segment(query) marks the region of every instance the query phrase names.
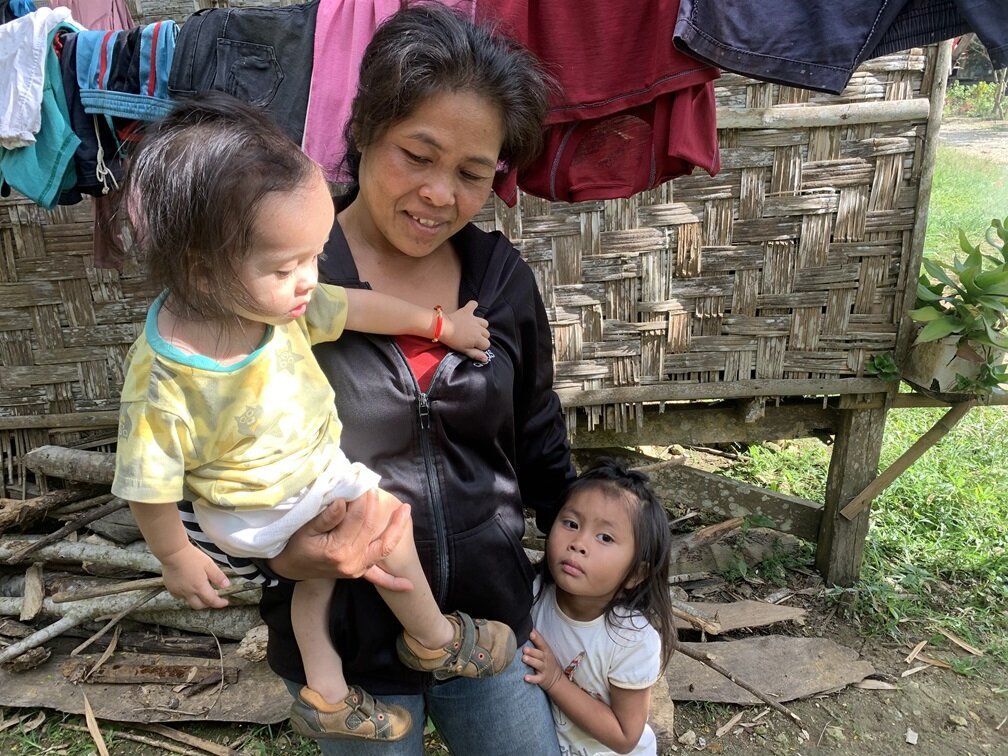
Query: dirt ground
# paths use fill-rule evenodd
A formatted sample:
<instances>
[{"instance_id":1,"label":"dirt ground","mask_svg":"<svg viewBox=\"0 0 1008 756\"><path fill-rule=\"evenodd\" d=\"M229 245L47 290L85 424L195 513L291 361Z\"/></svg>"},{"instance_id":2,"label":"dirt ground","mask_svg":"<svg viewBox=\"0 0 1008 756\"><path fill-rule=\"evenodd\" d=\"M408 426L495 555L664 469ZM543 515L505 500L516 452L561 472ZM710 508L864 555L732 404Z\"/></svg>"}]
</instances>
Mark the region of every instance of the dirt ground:
<instances>
[{"instance_id":1,"label":"dirt ground","mask_svg":"<svg viewBox=\"0 0 1008 756\"><path fill-rule=\"evenodd\" d=\"M941 125L939 132L940 144L968 150L976 155L985 157L995 162L1008 165L1008 121L999 122L986 120L960 118L958 119L946 119Z\"/></svg>"},{"instance_id":2,"label":"dirt ground","mask_svg":"<svg viewBox=\"0 0 1008 756\"><path fill-rule=\"evenodd\" d=\"M746 707L683 702L675 707L675 735L680 741L665 740L665 754L686 754L696 751L727 756L759 754L791 755L882 756L982 756L1008 753L1008 670L993 665L978 677L968 677L947 669L931 667L904 678L901 673L920 664L904 662L912 649L881 638L867 636L822 598L797 596L786 604L803 606L810 612L804 626L766 628L766 632L825 637L855 650L875 667L877 679L895 686L896 690L868 690L849 687L842 691L785 704L800 717L807 736L783 715L772 711L757 720L767 706ZM923 653L951 660L967 658L967 653L946 642L940 650L928 645ZM758 722L756 727L734 727L718 738L715 733L738 713L743 712L740 723ZM906 742L911 732L916 733L916 745Z\"/></svg>"}]
</instances>

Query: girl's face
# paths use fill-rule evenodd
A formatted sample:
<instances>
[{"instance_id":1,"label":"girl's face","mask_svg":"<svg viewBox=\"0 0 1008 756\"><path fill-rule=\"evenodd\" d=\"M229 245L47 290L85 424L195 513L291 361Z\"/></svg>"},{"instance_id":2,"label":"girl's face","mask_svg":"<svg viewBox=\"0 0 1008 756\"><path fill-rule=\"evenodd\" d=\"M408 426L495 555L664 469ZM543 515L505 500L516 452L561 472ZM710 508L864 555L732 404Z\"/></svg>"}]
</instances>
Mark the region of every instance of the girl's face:
<instances>
[{"instance_id":1,"label":"girl's face","mask_svg":"<svg viewBox=\"0 0 1008 756\"><path fill-rule=\"evenodd\" d=\"M557 599L562 610L574 619L589 620L599 616L618 592L633 585L631 574L636 558L636 547L631 518L632 508L638 506L633 497L601 487L592 486L578 491L563 505L549 533L546 544L546 560L557 587Z\"/></svg>"},{"instance_id":2,"label":"girl's face","mask_svg":"<svg viewBox=\"0 0 1008 756\"><path fill-rule=\"evenodd\" d=\"M343 217L377 248L422 258L437 249L468 222L483 205L490 193L503 140L503 125L499 108L486 98L468 91L456 91L436 95L425 101L406 119L392 126L372 144L362 149L360 169L360 192Z\"/></svg>"},{"instance_id":3,"label":"girl's face","mask_svg":"<svg viewBox=\"0 0 1008 756\"><path fill-rule=\"evenodd\" d=\"M239 278L255 304L254 311L238 310L238 314L250 320L275 325L283 324L304 314L317 282L317 260L328 238L334 219L333 202L321 173L316 173L305 185L291 192L273 192L261 202L254 229L255 245L241 268Z\"/></svg>"}]
</instances>

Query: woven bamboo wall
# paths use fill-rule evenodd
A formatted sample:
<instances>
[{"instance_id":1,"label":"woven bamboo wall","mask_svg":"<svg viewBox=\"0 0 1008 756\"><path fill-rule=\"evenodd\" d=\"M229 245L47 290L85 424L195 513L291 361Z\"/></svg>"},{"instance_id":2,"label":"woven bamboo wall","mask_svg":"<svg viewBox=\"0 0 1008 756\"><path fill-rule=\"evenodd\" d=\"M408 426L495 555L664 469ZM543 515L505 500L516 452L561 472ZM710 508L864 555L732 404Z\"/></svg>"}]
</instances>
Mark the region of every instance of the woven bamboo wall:
<instances>
[{"instance_id":1,"label":"woven bamboo wall","mask_svg":"<svg viewBox=\"0 0 1008 756\"><path fill-rule=\"evenodd\" d=\"M557 388L573 422L575 412L587 412L590 421L618 427L633 421L640 402L744 396L860 392L879 385L862 377L866 356L895 348L907 286L916 280L913 243L923 224L918 200L922 171L922 149L929 127L927 101L935 54L917 50L870 61L838 98L725 74L717 83L723 171L713 179L700 171L629 199L565 204L523 195L515 209L490 201L476 220L486 228L499 228L516 242L538 277L554 330ZM0 451L4 468L0 493L24 483L14 461L22 452L48 442L100 448L112 442L124 352L136 336L151 294L135 265L120 272L93 267L90 201L48 212L19 197L0 199Z\"/></svg>"}]
</instances>

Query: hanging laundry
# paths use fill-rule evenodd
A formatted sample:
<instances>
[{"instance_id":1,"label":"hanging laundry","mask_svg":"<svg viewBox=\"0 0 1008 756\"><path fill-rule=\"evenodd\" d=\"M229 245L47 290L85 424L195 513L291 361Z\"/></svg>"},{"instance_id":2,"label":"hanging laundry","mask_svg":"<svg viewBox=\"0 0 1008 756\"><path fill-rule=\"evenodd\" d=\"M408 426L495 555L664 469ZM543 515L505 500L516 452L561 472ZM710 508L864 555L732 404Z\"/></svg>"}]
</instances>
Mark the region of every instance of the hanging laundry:
<instances>
[{"instance_id":1,"label":"hanging laundry","mask_svg":"<svg viewBox=\"0 0 1008 756\"><path fill-rule=\"evenodd\" d=\"M125 31L84 31L77 36L77 76L80 98L86 112L136 121L152 121L167 115L175 104L168 94L168 82L178 34L178 26L170 19Z\"/></svg>"},{"instance_id":2,"label":"hanging laundry","mask_svg":"<svg viewBox=\"0 0 1008 756\"><path fill-rule=\"evenodd\" d=\"M0 24L5 24L17 18L23 17L29 13L33 12L37 9L32 0L0 0Z\"/></svg>"},{"instance_id":3,"label":"hanging laundry","mask_svg":"<svg viewBox=\"0 0 1008 756\"><path fill-rule=\"evenodd\" d=\"M54 38L60 29L78 31L79 27L69 21L63 21L50 32L47 38L41 109L41 125L35 135L34 143L14 149L0 148L0 176L4 182L41 206L48 208L54 207L61 193L70 189L76 184L76 174L73 162L73 155L80 141L71 128L62 83L59 60L53 47ZM52 12L70 14L66 9L61 8Z\"/></svg>"},{"instance_id":4,"label":"hanging laundry","mask_svg":"<svg viewBox=\"0 0 1008 756\"><path fill-rule=\"evenodd\" d=\"M974 30L986 47L995 68L1008 66L1008 3L1004 0L845 0L825 3L800 0L738 0L728 3L711 0L681 0L674 36L676 46L694 57L728 70L758 79L837 94L841 93L856 69L863 62L876 56L933 43Z\"/></svg>"},{"instance_id":5,"label":"hanging laundry","mask_svg":"<svg viewBox=\"0 0 1008 756\"><path fill-rule=\"evenodd\" d=\"M351 178L341 169L345 153L344 127L349 118L351 102L356 93L360 63L365 49L379 24L400 8L400 0L320 0L315 30L313 63L307 113L302 144L304 151L319 163L328 181L345 182ZM474 0L442 0L442 4L474 17Z\"/></svg>"},{"instance_id":6,"label":"hanging laundry","mask_svg":"<svg viewBox=\"0 0 1008 756\"><path fill-rule=\"evenodd\" d=\"M200 10L186 18L177 41L174 61L169 79L169 95L175 99L210 90L227 92L247 102L258 105L268 112L295 143L302 144L312 69L314 36L319 0L302 4L267 8L213 8Z\"/></svg>"},{"instance_id":7,"label":"hanging laundry","mask_svg":"<svg viewBox=\"0 0 1008 756\"><path fill-rule=\"evenodd\" d=\"M0 147L11 149L35 143L35 134L42 128L42 106L47 56L51 53L53 29L63 22L72 21L71 12L65 8L42 8L0 26L0 57L5 63L5 75L0 78Z\"/></svg>"},{"instance_id":8,"label":"hanging laundry","mask_svg":"<svg viewBox=\"0 0 1008 756\"><path fill-rule=\"evenodd\" d=\"M476 5L478 19L501 23L501 30L532 50L559 81L561 92L551 100L547 122L546 149L529 169L498 176L494 189L509 206L516 201L515 185L534 195L554 200L575 201L627 197L700 167L713 176L720 168L716 129L716 108L712 82L720 72L676 50L670 42L679 4L678 0L585 0L575 3L533 2L529 0L480 0Z\"/></svg>"},{"instance_id":9,"label":"hanging laundry","mask_svg":"<svg viewBox=\"0 0 1008 756\"><path fill-rule=\"evenodd\" d=\"M109 30L113 31L130 29L135 25L128 6L123 0L50 0L50 7L66 7L70 9L76 22L86 29Z\"/></svg>"}]
</instances>

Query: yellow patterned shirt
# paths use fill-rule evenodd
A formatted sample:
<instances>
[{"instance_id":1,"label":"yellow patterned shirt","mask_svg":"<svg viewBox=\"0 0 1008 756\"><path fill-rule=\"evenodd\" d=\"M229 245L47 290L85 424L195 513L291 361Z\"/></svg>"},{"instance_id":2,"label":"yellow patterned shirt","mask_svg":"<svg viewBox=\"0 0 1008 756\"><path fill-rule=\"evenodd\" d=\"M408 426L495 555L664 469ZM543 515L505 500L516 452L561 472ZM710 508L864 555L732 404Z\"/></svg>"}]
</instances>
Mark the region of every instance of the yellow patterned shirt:
<instances>
[{"instance_id":1,"label":"yellow patterned shirt","mask_svg":"<svg viewBox=\"0 0 1008 756\"><path fill-rule=\"evenodd\" d=\"M344 288L318 285L303 316L286 325L269 327L261 347L237 364L222 366L209 358L184 353L166 342L157 331L157 318L166 294L162 294L149 308L144 331L128 352L121 406L113 493L125 500L146 503L172 503L184 498L229 508L267 508L299 492L324 471L340 441L341 425L335 411L334 393L312 353L311 344L338 339L346 323L347 300Z\"/></svg>"}]
</instances>

